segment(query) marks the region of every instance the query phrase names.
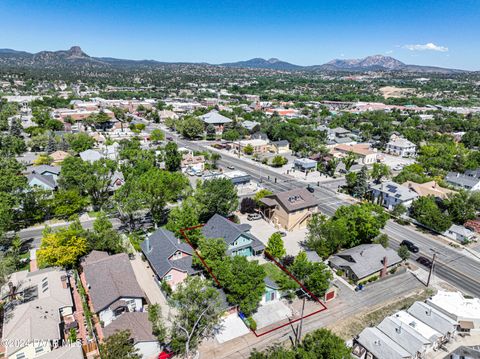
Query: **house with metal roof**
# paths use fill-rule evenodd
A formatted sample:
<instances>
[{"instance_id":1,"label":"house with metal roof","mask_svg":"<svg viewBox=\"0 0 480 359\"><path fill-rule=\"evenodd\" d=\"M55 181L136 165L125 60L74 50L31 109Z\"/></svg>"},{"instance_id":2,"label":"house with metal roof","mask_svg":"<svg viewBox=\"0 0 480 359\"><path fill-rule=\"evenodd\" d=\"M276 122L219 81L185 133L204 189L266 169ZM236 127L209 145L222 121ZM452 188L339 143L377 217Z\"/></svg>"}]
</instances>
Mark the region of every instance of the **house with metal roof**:
<instances>
[{"instance_id":1,"label":"house with metal roof","mask_svg":"<svg viewBox=\"0 0 480 359\"><path fill-rule=\"evenodd\" d=\"M214 214L202 228L202 233L207 239L212 238L223 238L227 245L227 254L232 255L252 256L261 254L265 248L264 244L257 238L250 233L250 225L246 224L237 224L218 214Z\"/></svg>"},{"instance_id":2,"label":"house with metal roof","mask_svg":"<svg viewBox=\"0 0 480 359\"><path fill-rule=\"evenodd\" d=\"M406 325L394 316L384 318L382 322L377 325L377 328L398 344L408 352L415 358L424 358L427 352L432 349L432 343L419 334L409 326Z\"/></svg>"},{"instance_id":3,"label":"house with metal roof","mask_svg":"<svg viewBox=\"0 0 480 359\"><path fill-rule=\"evenodd\" d=\"M217 134L219 134L223 133L224 126L227 124L232 122L232 120L222 115L215 110L213 110L204 115L200 116L200 119L204 122L206 126L210 125L214 126Z\"/></svg>"},{"instance_id":4,"label":"house with metal roof","mask_svg":"<svg viewBox=\"0 0 480 359\"><path fill-rule=\"evenodd\" d=\"M264 217L278 228L283 228L289 231L306 227L308 222L314 213L318 213L318 201L314 195L305 188L298 188L292 190L281 192L266 196L261 199L262 211Z\"/></svg>"},{"instance_id":5,"label":"house with metal roof","mask_svg":"<svg viewBox=\"0 0 480 359\"><path fill-rule=\"evenodd\" d=\"M408 313L421 321L437 331L443 336L443 343L449 340L454 336L457 331L458 323L453 319L448 316L437 309L424 302L416 301L407 311Z\"/></svg>"},{"instance_id":6,"label":"house with metal roof","mask_svg":"<svg viewBox=\"0 0 480 359\"><path fill-rule=\"evenodd\" d=\"M342 251L332 256L329 260L329 265L336 270L341 270L351 279L355 281L360 281L365 280L373 276L377 275L381 277L387 274L387 271L401 263L402 260L394 250L390 248L385 248L380 244L364 244Z\"/></svg>"},{"instance_id":7,"label":"house with metal roof","mask_svg":"<svg viewBox=\"0 0 480 359\"><path fill-rule=\"evenodd\" d=\"M142 311L145 299L144 294L137 281L128 257L126 253L122 253L114 255L108 255L108 253L99 251L92 251L90 254L82 258L81 263L82 271L81 276L82 282L88 295L92 311L97 314L99 319L105 326L109 324L124 312Z\"/></svg>"},{"instance_id":8,"label":"house with metal roof","mask_svg":"<svg viewBox=\"0 0 480 359\"><path fill-rule=\"evenodd\" d=\"M189 275L195 274L200 272L192 267L192 260L193 250L191 246L175 237L174 233L164 228L159 228L149 236L141 244L142 251L159 281L163 280L169 284L173 289Z\"/></svg>"},{"instance_id":9,"label":"house with metal roof","mask_svg":"<svg viewBox=\"0 0 480 359\"><path fill-rule=\"evenodd\" d=\"M403 186L391 181L386 181L378 184L370 185L372 195L375 202L390 210L401 204L408 208L412 204L413 200L419 196L416 192L409 188Z\"/></svg>"},{"instance_id":10,"label":"house with metal roof","mask_svg":"<svg viewBox=\"0 0 480 359\"><path fill-rule=\"evenodd\" d=\"M404 359L410 359L414 358L410 353L401 346L387 336L387 335L377 328L371 327L367 327L354 339L354 343L352 353L353 356L361 359Z\"/></svg>"}]
</instances>

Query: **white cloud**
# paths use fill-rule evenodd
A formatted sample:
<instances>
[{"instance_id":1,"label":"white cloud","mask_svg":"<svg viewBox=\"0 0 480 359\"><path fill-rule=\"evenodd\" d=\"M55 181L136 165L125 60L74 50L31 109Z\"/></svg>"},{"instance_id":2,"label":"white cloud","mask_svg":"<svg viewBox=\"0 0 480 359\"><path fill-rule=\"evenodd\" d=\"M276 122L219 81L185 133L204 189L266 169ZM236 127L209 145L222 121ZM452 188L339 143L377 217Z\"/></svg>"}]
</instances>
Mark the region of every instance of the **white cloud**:
<instances>
[{"instance_id":1,"label":"white cloud","mask_svg":"<svg viewBox=\"0 0 480 359\"><path fill-rule=\"evenodd\" d=\"M389 50L385 52L388 56L389 55L393 53L393 50Z\"/></svg>"},{"instance_id":2,"label":"white cloud","mask_svg":"<svg viewBox=\"0 0 480 359\"><path fill-rule=\"evenodd\" d=\"M415 44L405 45L402 47L412 51L430 51L447 52L448 48L447 47L435 45L434 43L428 43L424 44Z\"/></svg>"}]
</instances>

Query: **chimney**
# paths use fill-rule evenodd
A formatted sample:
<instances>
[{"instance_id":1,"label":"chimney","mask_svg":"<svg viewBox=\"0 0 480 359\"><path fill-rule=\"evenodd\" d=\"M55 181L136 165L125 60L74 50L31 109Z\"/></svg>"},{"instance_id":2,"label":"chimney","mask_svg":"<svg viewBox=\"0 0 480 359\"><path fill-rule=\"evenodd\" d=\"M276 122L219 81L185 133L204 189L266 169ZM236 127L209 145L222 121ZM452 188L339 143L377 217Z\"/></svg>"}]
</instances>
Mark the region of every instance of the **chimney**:
<instances>
[{"instance_id":1,"label":"chimney","mask_svg":"<svg viewBox=\"0 0 480 359\"><path fill-rule=\"evenodd\" d=\"M146 247L147 252L151 252L151 246L149 236L145 239Z\"/></svg>"},{"instance_id":2,"label":"chimney","mask_svg":"<svg viewBox=\"0 0 480 359\"><path fill-rule=\"evenodd\" d=\"M63 289L67 289L68 287L67 277L66 275L62 275L61 277L62 287Z\"/></svg>"},{"instance_id":3,"label":"chimney","mask_svg":"<svg viewBox=\"0 0 480 359\"><path fill-rule=\"evenodd\" d=\"M380 278L382 278L386 276L387 272L387 258L385 255L382 261L383 265L383 267L380 274Z\"/></svg>"}]
</instances>

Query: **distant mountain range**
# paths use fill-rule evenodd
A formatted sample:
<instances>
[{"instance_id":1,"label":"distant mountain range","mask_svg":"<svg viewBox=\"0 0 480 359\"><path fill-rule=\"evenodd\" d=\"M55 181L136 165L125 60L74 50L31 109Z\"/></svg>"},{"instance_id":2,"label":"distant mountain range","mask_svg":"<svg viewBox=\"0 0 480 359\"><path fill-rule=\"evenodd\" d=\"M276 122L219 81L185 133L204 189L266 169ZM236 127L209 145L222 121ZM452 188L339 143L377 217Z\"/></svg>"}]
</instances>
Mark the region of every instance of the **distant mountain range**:
<instances>
[{"instance_id":1,"label":"distant mountain range","mask_svg":"<svg viewBox=\"0 0 480 359\"><path fill-rule=\"evenodd\" d=\"M336 59L322 65L302 66L290 63L274 58L269 59L257 58L238 62L218 64L192 63L171 63L152 60L129 60L104 57L92 57L88 55L78 46L73 46L69 50L51 51L43 51L36 53L6 49L0 49L0 66L18 67L67 68L77 67L85 68L150 67L178 64L186 64L240 68L265 69L287 71L336 71L356 72L375 71L398 71L424 73L440 73L447 74L469 72L464 70L442 68L430 66L408 65L390 56L376 55L360 59Z\"/></svg>"}]
</instances>

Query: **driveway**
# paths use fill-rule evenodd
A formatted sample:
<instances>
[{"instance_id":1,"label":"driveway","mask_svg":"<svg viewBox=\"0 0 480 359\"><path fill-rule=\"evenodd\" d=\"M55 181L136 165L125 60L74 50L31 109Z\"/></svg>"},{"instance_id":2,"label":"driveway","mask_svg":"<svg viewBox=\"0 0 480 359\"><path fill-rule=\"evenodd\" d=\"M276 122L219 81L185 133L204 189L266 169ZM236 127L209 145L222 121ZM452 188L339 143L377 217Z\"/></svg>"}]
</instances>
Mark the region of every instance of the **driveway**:
<instances>
[{"instance_id":1,"label":"driveway","mask_svg":"<svg viewBox=\"0 0 480 359\"><path fill-rule=\"evenodd\" d=\"M149 304L159 304L162 310L164 317L170 309L167 303L167 301L164 295L161 291L157 282L155 275L152 270L149 266L147 262L142 261L139 253L136 253L135 258L132 260L130 262L134 271L137 281L144 292L148 300Z\"/></svg>"},{"instance_id":2,"label":"driveway","mask_svg":"<svg viewBox=\"0 0 480 359\"><path fill-rule=\"evenodd\" d=\"M239 214L239 218L241 223L248 223L251 227L250 233L259 239L266 246L271 235L279 230L269 223L262 219L254 221L247 221L247 215ZM292 255L296 255L302 250L301 243L306 239L307 228L299 229L289 232L283 231L287 234L283 238L284 244L287 254Z\"/></svg>"},{"instance_id":3,"label":"driveway","mask_svg":"<svg viewBox=\"0 0 480 359\"><path fill-rule=\"evenodd\" d=\"M219 333L215 335L216 340L221 344L225 342L247 334L250 332L250 331L239 316L235 313L229 315L221 322L222 328Z\"/></svg>"},{"instance_id":4,"label":"driveway","mask_svg":"<svg viewBox=\"0 0 480 359\"><path fill-rule=\"evenodd\" d=\"M267 303L260 306L257 311L252 317L256 321L257 329L263 328L275 323L284 321L287 317L292 317L293 314L291 309L285 304L281 301L272 301L274 302Z\"/></svg>"}]
</instances>

